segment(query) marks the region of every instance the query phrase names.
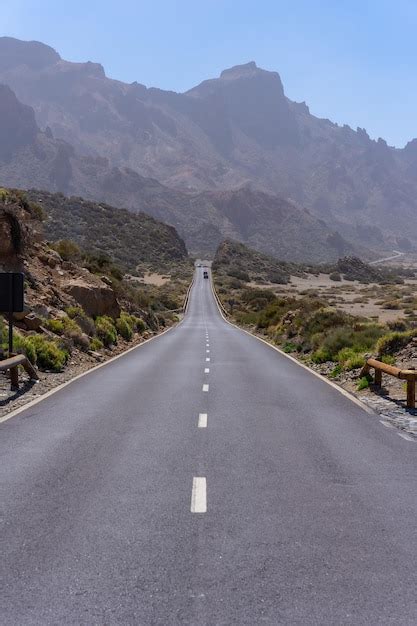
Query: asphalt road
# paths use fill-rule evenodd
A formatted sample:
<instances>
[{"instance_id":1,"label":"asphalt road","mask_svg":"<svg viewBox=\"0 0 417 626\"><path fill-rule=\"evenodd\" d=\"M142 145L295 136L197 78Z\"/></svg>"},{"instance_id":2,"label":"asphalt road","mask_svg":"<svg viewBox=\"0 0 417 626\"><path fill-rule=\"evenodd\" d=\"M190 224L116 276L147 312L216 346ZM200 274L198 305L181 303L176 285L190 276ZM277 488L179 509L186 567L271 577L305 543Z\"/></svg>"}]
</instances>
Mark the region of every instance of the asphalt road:
<instances>
[{"instance_id":1,"label":"asphalt road","mask_svg":"<svg viewBox=\"0 0 417 626\"><path fill-rule=\"evenodd\" d=\"M46 624L189 624L194 625L245 624L417 624L417 448L322 381L262 343L221 320L207 280L203 280L199 268L186 320L174 329L87 376L0 425L1 562L0 623L5 625Z\"/></svg>"}]
</instances>

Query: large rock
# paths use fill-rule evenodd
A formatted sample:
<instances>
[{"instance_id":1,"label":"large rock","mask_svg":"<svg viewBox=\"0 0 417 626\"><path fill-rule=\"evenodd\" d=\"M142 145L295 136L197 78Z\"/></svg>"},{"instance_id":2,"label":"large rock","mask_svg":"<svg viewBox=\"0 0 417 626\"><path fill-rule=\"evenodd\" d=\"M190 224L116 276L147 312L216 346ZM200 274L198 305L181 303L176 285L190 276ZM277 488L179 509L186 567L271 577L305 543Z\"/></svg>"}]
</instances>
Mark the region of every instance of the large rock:
<instances>
[{"instance_id":1,"label":"large rock","mask_svg":"<svg viewBox=\"0 0 417 626\"><path fill-rule=\"evenodd\" d=\"M75 299L88 315L94 317L102 315L107 315L116 318L120 316L121 310L114 291L97 278L97 282L89 282L82 278L77 278L69 281L67 285L64 287L64 291Z\"/></svg>"}]
</instances>

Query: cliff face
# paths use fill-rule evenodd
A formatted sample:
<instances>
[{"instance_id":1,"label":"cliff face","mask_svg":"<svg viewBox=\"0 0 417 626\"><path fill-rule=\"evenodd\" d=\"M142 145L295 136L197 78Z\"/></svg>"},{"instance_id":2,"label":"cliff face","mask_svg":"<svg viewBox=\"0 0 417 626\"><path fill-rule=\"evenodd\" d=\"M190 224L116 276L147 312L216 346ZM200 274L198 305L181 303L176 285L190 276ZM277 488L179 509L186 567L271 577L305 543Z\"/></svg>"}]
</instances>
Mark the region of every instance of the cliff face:
<instances>
[{"instance_id":1,"label":"cliff face","mask_svg":"<svg viewBox=\"0 0 417 626\"><path fill-rule=\"evenodd\" d=\"M10 88L4 85L0 85L0 160L5 160L10 159L13 153L20 148L31 144L34 140L38 131L33 109L20 103Z\"/></svg>"},{"instance_id":2,"label":"cliff face","mask_svg":"<svg viewBox=\"0 0 417 626\"><path fill-rule=\"evenodd\" d=\"M38 211L26 201L22 195L11 193L4 189L0 189L0 268L4 271L22 271L24 266L24 258L33 251L33 246L42 239L41 230L41 225Z\"/></svg>"}]
</instances>

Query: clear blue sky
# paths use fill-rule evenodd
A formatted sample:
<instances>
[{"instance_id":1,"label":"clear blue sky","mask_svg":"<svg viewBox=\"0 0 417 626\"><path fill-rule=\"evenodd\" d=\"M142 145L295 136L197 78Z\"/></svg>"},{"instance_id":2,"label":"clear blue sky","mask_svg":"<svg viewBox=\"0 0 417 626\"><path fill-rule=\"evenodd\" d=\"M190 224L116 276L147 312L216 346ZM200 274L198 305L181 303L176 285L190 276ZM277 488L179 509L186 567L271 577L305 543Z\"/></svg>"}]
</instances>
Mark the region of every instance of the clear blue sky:
<instances>
[{"instance_id":1,"label":"clear blue sky","mask_svg":"<svg viewBox=\"0 0 417 626\"><path fill-rule=\"evenodd\" d=\"M417 135L417 0L100 0L13 0L0 6L0 22L2 34L29 40L36 39L53 46L66 59L76 61L97 61L103 64L108 76L131 82L135 80L148 85L182 92L206 78L216 76L227 67L254 59L259 66L280 72L287 96L298 101L305 100L314 114L356 127L365 127L373 138L382 136L392 145L400 147Z\"/></svg>"}]
</instances>

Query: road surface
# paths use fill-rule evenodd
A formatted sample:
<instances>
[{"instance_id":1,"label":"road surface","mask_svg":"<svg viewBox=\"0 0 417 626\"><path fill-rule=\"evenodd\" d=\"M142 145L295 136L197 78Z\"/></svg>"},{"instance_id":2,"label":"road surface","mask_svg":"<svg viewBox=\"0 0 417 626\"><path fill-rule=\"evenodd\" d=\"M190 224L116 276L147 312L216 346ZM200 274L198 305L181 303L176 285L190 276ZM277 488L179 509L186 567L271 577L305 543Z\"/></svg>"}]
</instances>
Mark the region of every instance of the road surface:
<instances>
[{"instance_id":1,"label":"road surface","mask_svg":"<svg viewBox=\"0 0 417 626\"><path fill-rule=\"evenodd\" d=\"M224 322L218 313L209 283L198 268L187 317L178 327L85 377L0 425L1 480L1 570L0 623L8 626L31 624L249 625L262 624L417 624L417 460L415 443L406 441L324 382L259 341Z\"/></svg>"},{"instance_id":2,"label":"road surface","mask_svg":"<svg viewBox=\"0 0 417 626\"><path fill-rule=\"evenodd\" d=\"M369 262L369 265L374 265L399 258L403 256L404 256L405 253L399 251L393 250L394 254L395 255L387 256L389 257L382 258Z\"/></svg>"}]
</instances>

